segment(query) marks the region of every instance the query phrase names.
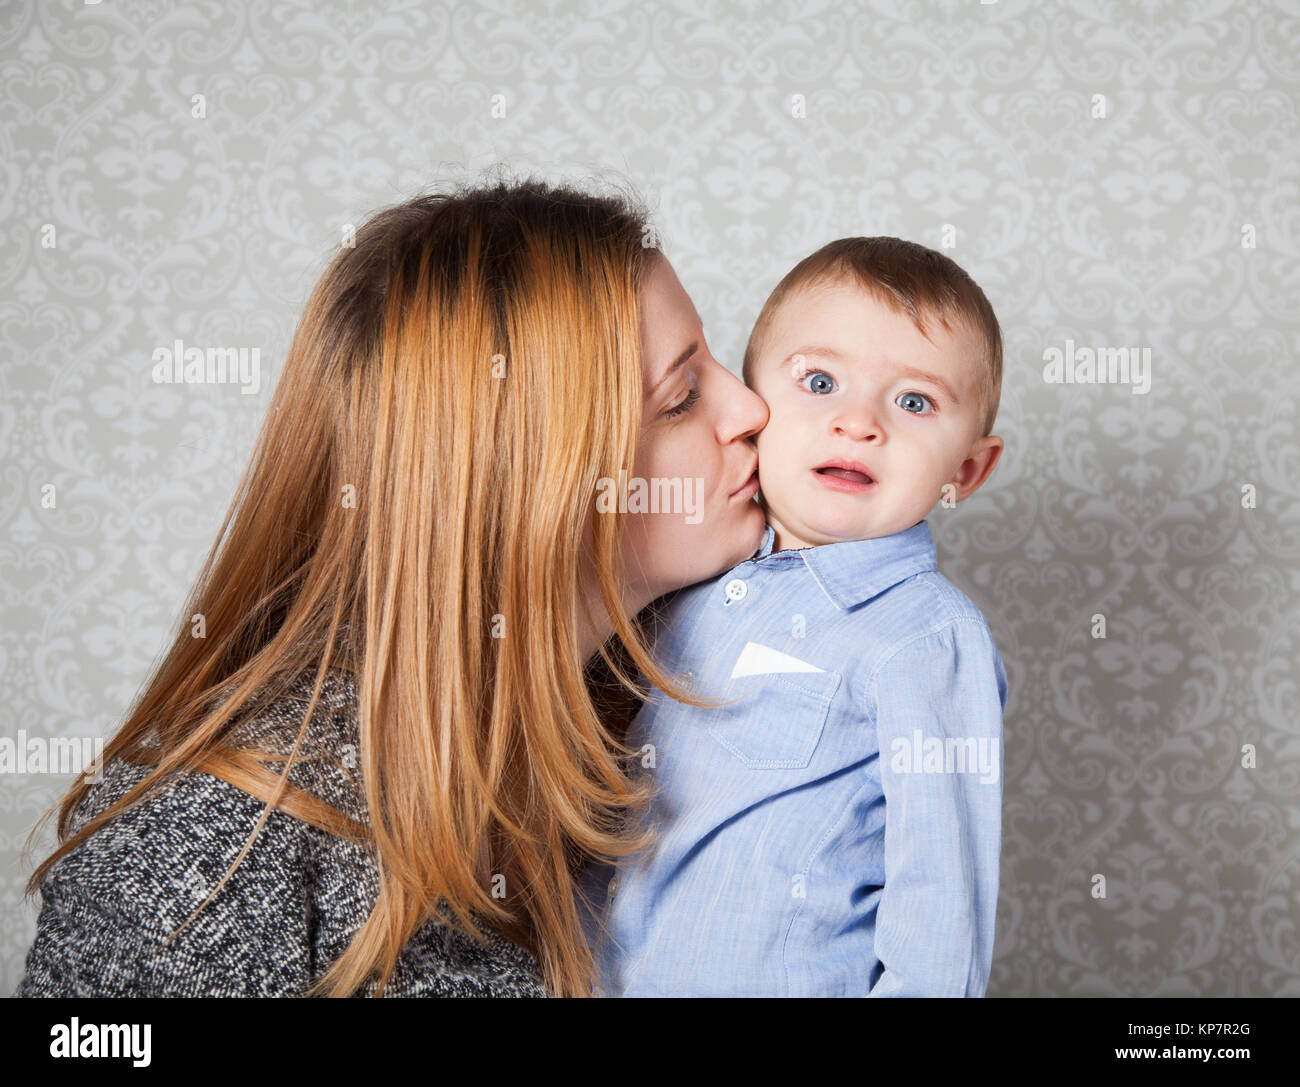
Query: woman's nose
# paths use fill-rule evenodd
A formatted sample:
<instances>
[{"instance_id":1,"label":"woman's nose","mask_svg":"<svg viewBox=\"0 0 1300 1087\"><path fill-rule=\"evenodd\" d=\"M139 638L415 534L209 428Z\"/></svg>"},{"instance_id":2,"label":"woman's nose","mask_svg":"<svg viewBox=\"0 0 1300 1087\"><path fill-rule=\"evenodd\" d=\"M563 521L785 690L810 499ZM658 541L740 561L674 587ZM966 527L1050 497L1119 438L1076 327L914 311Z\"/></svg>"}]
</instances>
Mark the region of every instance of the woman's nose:
<instances>
[{"instance_id":1,"label":"woman's nose","mask_svg":"<svg viewBox=\"0 0 1300 1087\"><path fill-rule=\"evenodd\" d=\"M723 402L728 406L720 422L719 439L724 443L749 437L761 431L767 424L770 413L766 402L741 381L728 371L724 371L734 385L722 390Z\"/></svg>"}]
</instances>

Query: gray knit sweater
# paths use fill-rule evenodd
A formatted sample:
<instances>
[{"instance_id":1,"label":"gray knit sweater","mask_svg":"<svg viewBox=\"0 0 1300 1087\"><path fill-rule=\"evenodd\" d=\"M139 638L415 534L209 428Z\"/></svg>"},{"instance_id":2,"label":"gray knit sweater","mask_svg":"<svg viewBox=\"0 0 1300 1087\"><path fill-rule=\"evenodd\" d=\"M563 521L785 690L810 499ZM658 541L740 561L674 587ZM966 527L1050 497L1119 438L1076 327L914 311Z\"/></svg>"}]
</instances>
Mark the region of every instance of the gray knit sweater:
<instances>
[{"instance_id":1,"label":"gray knit sweater","mask_svg":"<svg viewBox=\"0 0 1300 1087\"><path fill-rule=\"evenodd\" d=\"M377 867L371 851L273 809L248 853L219 893L166 949L160 943L208 895L242 847L265 804L209 773L177 774L60 859L43 880L37 931L16 996L300 996L344 949L372 910L378 891ZM384 991L392 996L547 996L536 962L528 952L492 933L486 947L430 919L408 942ZM331 669L289 779L358 822L370 825L354 764L359 742L354 678L348 673ZM235 726L241 742L251 739L264 749L288 752L310 696L310 680ZM137 784L150 769L115 758L104 767L104 782L92 787L73 817L74 830ZM374 995L372 980L357 995Z\"/></svg>"}]
</instances>

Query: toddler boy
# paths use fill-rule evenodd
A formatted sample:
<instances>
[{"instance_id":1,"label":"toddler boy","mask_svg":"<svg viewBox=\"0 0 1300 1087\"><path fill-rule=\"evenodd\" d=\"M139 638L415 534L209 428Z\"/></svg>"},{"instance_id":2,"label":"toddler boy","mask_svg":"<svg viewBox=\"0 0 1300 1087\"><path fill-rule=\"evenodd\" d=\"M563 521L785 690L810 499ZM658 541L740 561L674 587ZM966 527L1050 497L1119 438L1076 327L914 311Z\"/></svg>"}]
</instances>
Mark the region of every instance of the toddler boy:
<instances>
[{"instance_id":1,"label":"toddler boy","mask_svg":"<svg viewBox=\"0 0 1300 1087\"><path fill-rule=\"evenodd\" d=\"M999 400L1002 348L998 322L982 290L949 257L896 238L845 238L826 245L790 270L763 307L746 348L743 378L770 406L770 422L757 438L761 497L769 523L758 553L719 578L675 593L663 614L654 648L667 671L695 694L731 703L701 710L653 693L629 732L628 744L654 754L656 842L608 881L604 937L597 941L598 994L636 996L983 996L990 971L999 876L1004 668L985 621L975 605L940 574L926 516L936 502L956 503L985 483L1004 445L991 431Z\"/></svg>"}]
</instances>

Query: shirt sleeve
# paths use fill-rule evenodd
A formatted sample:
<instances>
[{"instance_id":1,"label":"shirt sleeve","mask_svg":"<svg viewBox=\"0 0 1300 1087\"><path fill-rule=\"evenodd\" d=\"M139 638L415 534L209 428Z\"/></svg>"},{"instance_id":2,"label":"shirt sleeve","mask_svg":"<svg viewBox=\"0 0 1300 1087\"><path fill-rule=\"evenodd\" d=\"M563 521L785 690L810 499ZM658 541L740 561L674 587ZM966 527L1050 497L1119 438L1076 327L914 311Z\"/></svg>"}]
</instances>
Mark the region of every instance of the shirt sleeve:
<instances>
[{"instance_id":1,"label":"shirt sleeve","mask_svg":"<svg viewBox=\"0 0 1300 1087\"><path fill-rule=\"evenodd\" d=\"M963 618L903 644L877 671L874 684L880 773L885 802L885 880L877 908L874 951L884 969L866 995L873 997L983 997L991 968L999 877L1003 756L1001 740L1007 685L1002 662L984 622Z\"/></svg>"}]
</instances>

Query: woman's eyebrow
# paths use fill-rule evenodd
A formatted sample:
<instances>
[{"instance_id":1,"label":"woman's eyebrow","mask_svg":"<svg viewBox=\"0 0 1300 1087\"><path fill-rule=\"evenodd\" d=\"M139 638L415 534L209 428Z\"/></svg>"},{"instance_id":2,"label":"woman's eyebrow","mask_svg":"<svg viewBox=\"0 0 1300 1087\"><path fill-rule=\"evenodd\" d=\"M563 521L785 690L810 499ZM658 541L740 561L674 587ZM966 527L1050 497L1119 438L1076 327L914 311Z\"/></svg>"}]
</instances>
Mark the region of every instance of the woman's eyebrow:
<instances>
[{"instance_id":1,"label":"woman's eyebrow","mask_svg":"<svg viewBox=\"0 0 1300 1087\"><path fill-rule=\"evenodd\" d=\"M700 342L696 340L683 350L667 369L659 381L654 385L650 391L652 393L662 386L672 375L680 367L699 350Z\"/></svg>"}]
</instances>

